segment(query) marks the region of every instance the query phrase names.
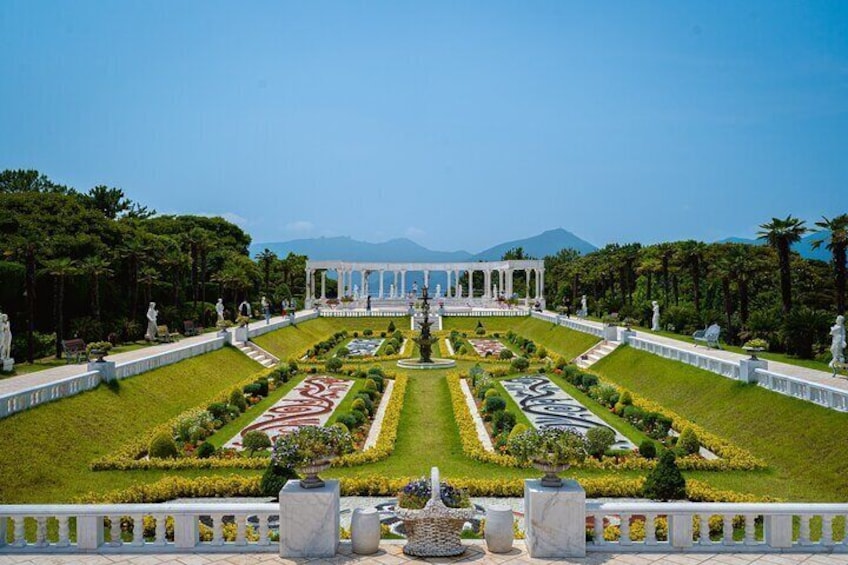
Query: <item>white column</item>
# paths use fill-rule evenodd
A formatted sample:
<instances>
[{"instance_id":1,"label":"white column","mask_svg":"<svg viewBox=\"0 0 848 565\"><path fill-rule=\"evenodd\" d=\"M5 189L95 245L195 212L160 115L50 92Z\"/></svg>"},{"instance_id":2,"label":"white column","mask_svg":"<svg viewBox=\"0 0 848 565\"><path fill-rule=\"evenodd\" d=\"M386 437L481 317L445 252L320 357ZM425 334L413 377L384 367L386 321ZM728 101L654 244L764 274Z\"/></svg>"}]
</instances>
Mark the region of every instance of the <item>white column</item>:
<instances>
[{"instance_id":1,"label":"white column","mask_svg":"<svg viewBox=\"0 0 848 565\"><path fill-rule=\"evenodd\" d=\"M308 267L306 270L305 287L305 300L309 300L312 298L310 290L311 290L311 271Z\"/></svg>"},{"instance_id":2,"label":"white column","mask_svg":"<svg viewBox=\"0 0 848 565\"><path fill-rule=\"evenodd\" d=\"M459 271L455 271L455 297L458 298L462 298L460 291L459 293L460 277L460 273Z\"/></svg>"},{"instance_id":3,"label":"white column","mask_svg":"<svg viewBox=\"0 0 848 565\"><path fill-rule=\"evenodd\" d=\"M452 294L451 291L451 272L450 270L446 270L446 277L447 275L446 284L446 298L450 298Z\"/></svg>"},{"instance_id":4,"label":"white column","mask_svg":"<svg viewBox=\"0 0 848 565\"><path fill-rule=\"evenodd\" d=\"M384 270L380 270L379 291L379 298L382 299L384 295Z\"/></svg>"},{"instance_id":5,"label":"white column","mask_svg":"<svg viewBox=\"0 0 848 565\"><path fill-rule=\"evenodd\" d=\"M405 278L406 272L407 271L403 270L401 272L401 288L400 297L405 297L406 295L406 282Z\"/></svg>"},{"instance_id":6,"label":"white column","mask_svg":"<svg viewBox=\"0 0 848 565\"><path fill-rule=\"evenodd\" d=\"M529 307L530 289L530 271L529 269L525 269L526 289L525 287L526 292L525 297L525 305Z\"/></svg>"},{"instance_id":7,"label":"white column","mask_svg":"<svg viewBox=\"0 0 848 565\"><path fill-rule=\"evenodd\" d=\"M514 269L509 269L507 272L507 276L508 280L507 284L509 289L509 293L510 297L513 295L514 291Z\"/></svg>"},{"instance_id":8,"label":"white column","mask_svg":"<svg viewBox=\"0 0 848 565\"><path fill-rule=\"evenodd\" d=\"M468 295L469 299L473 298L473 270L469 270L468 273Z\"/></svg>"},{"instance_id":9,"label":"white column","mask_svg":"<svg viewBox=\"0 0 848 565\"><path fill-rule=\"evenodd\" d=\"M326 299L326 269L321 271L321 298L322 300Z\"/></svg>"},{"instance_id":10,"label":"white column","mask_svg":"<svg viewBox=\"0 0 848 565\"><path fill-rule=\"evenodd\" d=\"M393 280L396 298L400 297L400 293L398 285L398 271L394 270L396 271L393 271Z\"/></svg>"},{"instance_id":11,"label":"white column","mask_svg":"<svg viewBox=\"0 0 848 565\"><path fill-rule=\"evenodd\" d=\"M427 287L429 290L429 272L430 271L426 270L424 272L424 287Z\"/></svg>"},{"instance_id":12,"label":"white column","mask_svg":"<svg viewBox=\"0 0 848 565\"><path fill-rule=\"evenodd\" d=\"M491 277L492 271L488 268L484 273L484 283L485 287L484 296L486 298L492 298L492 292Z\"/></svg>"}]
</instances>

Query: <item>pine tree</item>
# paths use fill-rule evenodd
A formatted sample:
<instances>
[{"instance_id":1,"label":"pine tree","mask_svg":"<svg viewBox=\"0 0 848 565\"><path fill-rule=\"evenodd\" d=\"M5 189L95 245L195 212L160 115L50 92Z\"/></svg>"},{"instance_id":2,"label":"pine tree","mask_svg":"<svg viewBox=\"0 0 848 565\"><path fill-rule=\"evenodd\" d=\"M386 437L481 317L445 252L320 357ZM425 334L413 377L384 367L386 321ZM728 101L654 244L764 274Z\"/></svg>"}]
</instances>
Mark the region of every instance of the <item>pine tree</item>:
<instances>
[{"instance_id":1,"label":"pine tree","mask_svg":"<svg viewBox=\"0 0 848 565\"><path fill-rule=\"evenodd\" d=\"M685 480L676 464L674 453L670 450L664 450L656 467L650 471L646 478L643 490L643 495L648 498L655 500L677 500L686 498L686 485Z\"/></svg>"}]
</instances>

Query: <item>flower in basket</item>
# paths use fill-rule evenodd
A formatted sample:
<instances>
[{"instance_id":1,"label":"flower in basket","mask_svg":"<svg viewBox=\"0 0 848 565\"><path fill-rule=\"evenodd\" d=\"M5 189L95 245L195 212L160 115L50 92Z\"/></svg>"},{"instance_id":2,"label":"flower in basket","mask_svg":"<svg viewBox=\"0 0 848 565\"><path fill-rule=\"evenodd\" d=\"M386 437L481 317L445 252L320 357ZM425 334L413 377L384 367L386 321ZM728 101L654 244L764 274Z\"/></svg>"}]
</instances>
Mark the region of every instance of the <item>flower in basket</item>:
<instances>
[{"instance_id":1,"label":"flower in basket","mask_svg":"<svg viewBox=\"0 0 848 565\"><path fill-rule=\"evenodd\" d=\"M296 468L323 461L328 461L335 457L351 452L353 448L350 433L337 426L326 427L312 426L301 426L296 430L278 437L274 446L273 453L274 462L281 467Z\"/></svg>"},{"instance_id":2,"label":"flower in basket","mask_svg":"<svg viewBox=\"0 0 848 565\"><path fill-rule=\"evenodd\" d=\"M240 327L244 327L249 323L250 319L248 316L239 315L236 320L236 324Z\"/></svg>"},{"instance_id":3,"label":"flower in basket","mask_svg":"<svg viewBox=\"0 0 848 565\"><path fill-rule=\"evenodd\" d=\"M569 428L557 428L550 427L540 430L528 430L517 435L509 440L508 447L509 453L522 461L531 461L533 465L546 473L542 481L543 486L561 486L561 481L555 473L565 470L573 464L583 463L587 455L587 442L584 436L576 430Z\"/></svg>"},{"instance_id":4,"label":"flower in basket","mask_svg":"<svg viewBox=\"0 0 848 565\"><path fill-rule=\"evenodd\" d=\"M744 343L743 348L745 349L764 350L762 351L768 350L769 344L766 340L759 338L749 340Z\"/></svg>"},{"instance_id":5,"label":"flower in basket","mask_svg":"<svg viewBox=\"0 0 848 565\"><path fill-rule=\"evenodd\" d=\"M423 509L431 497L432 492L430 479L423 478L409 482L398 495L398 504L401 508L414 509ZM467 508L471 507L470 499L467 493L445 482L440 482L440 497L443 504L449 508Z\"/></svg>"}]
</instances>

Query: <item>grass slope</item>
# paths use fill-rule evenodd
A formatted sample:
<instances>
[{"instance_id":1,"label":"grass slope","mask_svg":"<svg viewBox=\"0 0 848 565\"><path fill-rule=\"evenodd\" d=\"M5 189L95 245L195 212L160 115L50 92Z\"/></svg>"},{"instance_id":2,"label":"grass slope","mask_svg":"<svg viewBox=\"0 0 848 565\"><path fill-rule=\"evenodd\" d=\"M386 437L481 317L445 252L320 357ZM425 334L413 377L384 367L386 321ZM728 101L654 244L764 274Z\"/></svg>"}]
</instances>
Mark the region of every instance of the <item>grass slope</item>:
<instances>
[{"instance_id":1,"label":"grass slope","mask_svg":"<svg viewBox=\"0 0 848 565\"><path fill-rule=\"evenodd\" d=\"M394 321L396 328L407 327L408 318L391 318L369 317L367 318L319 318L298 324L293 327L286 327L251 339L258 345L283 360L287 360L293 357L299 358L313 345L328 338L335 332L346 329L352 338L352 331L361 331L368 328L372 329L378 338L381 332L386 331L389 322Z\"/></svg>"},{"instance_id":2,"label":"grass slope","mask_svg":"<svg viewBox=\"0 0 848 565\"><path fill-rule=\"evenodd\" d=\"M106 386L20 413L0 421L0 503L66 502L79 494L125 487L136 483L156 480L174 472L90 472L87 465L94 459L104 455L130 439L225 390L261 369L259 365L231 347L220 350L121 381L117 387L111 388ZM190 477L211 473L207 471L180 473Z\"/></svg>"},{"instance_id":3,"label":"grass slope","mask_svg":"<svg viewBox=\"0 0 848 565\"><path fill-rule=\"evenodd\" d=\"M848 415L765 390L755 385L745 385L696 368L623 346L591 368L605 380L619 384L686 416L695 422L751 451L755 455L767 461L774 471L754 474L747 473L693 474L723 488L766 494L790 500L848 501L848 459L843 448L848 444Z\"/></svg>"}]
</instances>

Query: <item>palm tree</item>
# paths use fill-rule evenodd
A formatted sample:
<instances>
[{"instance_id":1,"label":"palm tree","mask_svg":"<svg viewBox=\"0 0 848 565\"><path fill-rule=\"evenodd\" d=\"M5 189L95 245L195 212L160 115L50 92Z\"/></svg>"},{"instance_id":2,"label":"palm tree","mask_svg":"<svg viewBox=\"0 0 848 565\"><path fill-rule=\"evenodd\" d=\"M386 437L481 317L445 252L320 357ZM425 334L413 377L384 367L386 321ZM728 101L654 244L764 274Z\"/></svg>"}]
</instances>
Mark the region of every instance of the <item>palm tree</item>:
<instances>
[{"instance_id":1,"label":"palm tree","mask_svg":"<svg viewBox=\"0 0 848 565\"><path fill-rule=\"evenodd\" d=\"M771 222L760 225L761 231L757 234L759 239L766 240L776 251L778 255L783 312L785 316L791 311L792 303L790 257L791 246L799 241L808 230L804 221L789 215L785 219L773 218Z\"/></svg>"},{"instance_id":2,"label":"palm tree","mask_svg":"<svg viewBox=\"0 0 848 565\"><path fill-rule=\"evenodd\" d=\"M54 278L54 317L56 333L56 358L61 360L63 352L62 346L64 326L64 284L67 277L76 275L80 272L75 261L67 257L63 257L44 261L44 272Z\"/></svg>"},{"instance_id":3,"label":"palm tree","mask_svg":"<svg viewBox=\"0 0 848 565\"><path fill-rule=\"evenodd\" d=\"M277 255L272 251L266 248L262 252L257 255L256 259L262 269L263 277L263 289L265 292L269 292L271 287L270 282L272 267L277 259Z\"/></svg>"},{"instance_id":4,"label":"palm tree","mask_svg":"<svg viewBox=\"0 0 848 565\"><path fill-rule=\"evenodd\" d=\"M702 242L689 240L682 243L679 249L681 265L688 267L693 286L693 301L696 312L700 315L701 309L701 282L704 274L706 263L705 259L706 249L706 245Z\"/></svg>"},{"instance_id":5,"label":"palm tree","mask_svg":"<svg viewBox=\"0 0 848 565\"><path fill-rule=\"evenodd\" d=\"M100 300L100 278L104 276L109 277L114 273L110 268L111 264L100 256L92 256L83 260L81 264L81 269L83 273L90 277L91 289L91 306L94 317L99 322L101 321Z\"/></svg>"},{"instance_id":6,"label":"palm tree","mask_svg":"<svg viewBox=\"0 0 848 565\"><path fill-rule=\"evenodd\" d=\"M843 214L831 219L823 217L821 221L814 224L822 229L816 231L830 231L829 238L816 240L812 244L813 248L818 249L825 241L827 249L831 251L834 265L835 277L837 314L843 315L845 311L846 271L846 247L848 247L848 214Z\"/></svg>"}]
</instances>

